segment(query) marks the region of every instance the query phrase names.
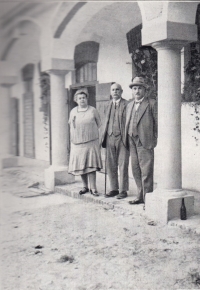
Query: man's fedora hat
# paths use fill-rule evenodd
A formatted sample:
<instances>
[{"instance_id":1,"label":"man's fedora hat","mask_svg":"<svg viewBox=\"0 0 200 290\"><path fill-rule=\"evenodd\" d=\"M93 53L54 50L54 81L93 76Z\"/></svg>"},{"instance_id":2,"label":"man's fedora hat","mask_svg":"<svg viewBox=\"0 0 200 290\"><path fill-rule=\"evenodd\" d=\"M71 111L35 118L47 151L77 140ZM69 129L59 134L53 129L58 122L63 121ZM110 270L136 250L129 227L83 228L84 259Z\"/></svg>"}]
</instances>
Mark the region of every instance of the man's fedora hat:
<instances>
[{"instance_id":1,"label":"man's fedora hat","mask_svg":"<svg viewBox=\"0 0 200 290\"><path fill-rule=\"evenodd\" d=\"M143 77L135 77L134 79L133 77L131 84L130 83L129 88L132 88L134 86L143 86L146 90L147 88L147 84L146 86L145 81Z\"/></svg>"},{"instance_id":2,"label":"man's fedora hat","mask_svg":"<svg viewBox=\"0 0 200 290\"><path fill-rule=\"evenodd\" d=\"M81 88L77 90L74 96L78 95L79 94L84 94L88 97L89 96L88 89L84 87L85 88Z\"/></svg>"}]
</instances>

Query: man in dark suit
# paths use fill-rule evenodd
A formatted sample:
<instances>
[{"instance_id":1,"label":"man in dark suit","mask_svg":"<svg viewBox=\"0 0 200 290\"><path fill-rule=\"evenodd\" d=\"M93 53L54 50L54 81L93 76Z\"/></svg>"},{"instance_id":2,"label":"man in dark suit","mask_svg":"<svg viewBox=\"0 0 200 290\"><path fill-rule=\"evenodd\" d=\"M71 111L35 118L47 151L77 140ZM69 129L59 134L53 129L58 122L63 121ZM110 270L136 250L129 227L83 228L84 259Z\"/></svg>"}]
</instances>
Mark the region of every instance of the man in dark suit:
<instances>
[{"instance_id":1,"label":"man in dark suit","mask_svg":"<svg viewBox=\"0 0 200 290\"><path fill-rule=\"evenodd\" d=\"M157 144L157 103L155 99L150 99L145 96L146 90L147 87L143 78L141 77L135 77L132 81L132 83L128 86L132 89L133 101L130 102L127 107L126 117L125 136L128 148L129 148L131 159L132 172L137 186L138 192L137 197L134 201L129 201L130 204L136 204L145 203L145 197L146 193L153 191L153 181L154 159L154 149Z\"/></svg>"},{"instance_id":2,"label":"man in dark suit","mask_svg":"<svg viewBox=\"0 0 200 290\"><path fill-rule=\"evenodd\" d=\"M111 87L111 91L112 100L109 105L106 114L104 127L102 137L102 147L106 149L106 168L108 175L110 183L110 192L105 196L110 197L117 196L117 199L127 198L128 184L129 179L128 174L129 152L125 146L125 131L126 113L126 109L127 101L121 97L123 91L120 84L112 83ZM120 181L119 183L118 179L118 167L119 165Z\"/></svg>"}]
</instances>

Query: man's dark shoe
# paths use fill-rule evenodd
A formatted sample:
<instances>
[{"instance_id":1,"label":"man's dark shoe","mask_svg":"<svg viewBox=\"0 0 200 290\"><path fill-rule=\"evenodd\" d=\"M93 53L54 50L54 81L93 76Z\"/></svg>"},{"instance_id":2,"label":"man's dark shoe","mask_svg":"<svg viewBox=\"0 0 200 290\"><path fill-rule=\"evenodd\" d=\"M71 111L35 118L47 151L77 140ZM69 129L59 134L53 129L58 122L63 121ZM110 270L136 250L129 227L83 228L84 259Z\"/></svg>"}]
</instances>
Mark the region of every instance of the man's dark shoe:
<instances>
[{"instance_id":1,"label":"man's dark shoe","mask_svg":"<svg viewBox=\"0 0 200 290\"><path fill-rule=\"evenodd\" d=\"M123 199L127 197L127 192L125 191L123 191L119 193L116 198L119 199Z\"/></svg>"},{"instance_id":2,"label":"man's dark shoe","mask_svg":"<svg viewBox=\"0 0 200 290\"><path fill-rule=\"evenodd\" d=\"M119 191L117 190L112 190L114 191L110 191L107 195L106 193L105 196L106 198L113 197L119 194Z\"/></svg>"},{"instance_id":3,"label":"man's dark shoe","mask_svg":"<svg viewBox=\"0 0 200 290\"><path fill-rule=\"evenodd\" d=\"M144 201L139 199L136 199L132 201L129 201L129 204L133 205L137 204L141 204L145 202Z\"/></svg>"}]
</instances>

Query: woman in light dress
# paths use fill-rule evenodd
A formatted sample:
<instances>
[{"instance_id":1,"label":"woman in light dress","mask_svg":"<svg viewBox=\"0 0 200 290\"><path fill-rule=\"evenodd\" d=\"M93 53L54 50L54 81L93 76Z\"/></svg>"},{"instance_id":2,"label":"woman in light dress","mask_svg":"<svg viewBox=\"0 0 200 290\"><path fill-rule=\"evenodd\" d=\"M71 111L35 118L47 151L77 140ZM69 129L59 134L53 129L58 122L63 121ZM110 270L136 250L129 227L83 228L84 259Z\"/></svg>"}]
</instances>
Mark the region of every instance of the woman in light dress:
<instances>
[{"instance_id":1,"label":"woman in light dress","mask_svg":"<svg viewBox=\"0 0 200 290\"><path fill-rule=\"evenodd\" d=\"M76 91L74 97L74 101L79 105L71 110L70 114L69 123L70 127L71 147L69 165L69 173L76 175L81 175L83 185L83 189L78 193L81 195L86 193L90 191L91 195L97 196L99 195L97 190L96 183L96 172L102 168L102 164L100 152L99 137L99 133L98 129L101 125L100 117L98 111L93 107L88 104L88 100L89 96L87 88L83 88Z\"/></svg>"}]
</instances>

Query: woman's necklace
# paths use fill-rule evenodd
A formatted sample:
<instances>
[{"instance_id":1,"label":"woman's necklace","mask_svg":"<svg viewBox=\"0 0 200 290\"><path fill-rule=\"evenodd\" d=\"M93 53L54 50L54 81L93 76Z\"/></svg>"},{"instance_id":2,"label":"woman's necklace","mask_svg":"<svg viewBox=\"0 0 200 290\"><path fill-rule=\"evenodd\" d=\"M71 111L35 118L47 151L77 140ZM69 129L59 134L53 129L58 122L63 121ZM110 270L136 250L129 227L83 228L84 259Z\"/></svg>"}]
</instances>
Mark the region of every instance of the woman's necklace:
<instances>
[{"instance_id":1,"label":"woman's necklace","mask_svg":"<svg viewBox=\"0 0 200 290\"><path fill-rule=\"evenodd\" d=\"M81 108L77 106L77 112L86 112L88 110L88 106L85 108Z\"/></svg>"}]
</instances>

